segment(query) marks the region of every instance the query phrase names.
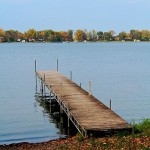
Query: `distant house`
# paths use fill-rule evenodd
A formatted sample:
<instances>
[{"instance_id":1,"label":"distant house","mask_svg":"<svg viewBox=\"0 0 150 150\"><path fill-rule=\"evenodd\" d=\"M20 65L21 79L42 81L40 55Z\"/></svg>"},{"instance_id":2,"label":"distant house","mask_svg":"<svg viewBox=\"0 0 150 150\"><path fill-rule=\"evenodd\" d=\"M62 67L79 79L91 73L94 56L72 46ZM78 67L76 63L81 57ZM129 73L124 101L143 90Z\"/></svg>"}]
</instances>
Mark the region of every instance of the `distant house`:
<instances>
[{"instance_id":1,"label":"distant house","mask_svg":"<svg viewBox=\"0 0 150 150\"><path fill-rule=\"evenodd\" d=\"M35 39L28 39L29 42L35 42Z\"/></svg>"},{"instance_id":2,"label":"distant house","mask_svg":"<svg viewBox=\"0 0 150 150\"><path fill-rule=\"evenodd\" d=\"M4 42L4 37L0 37L0 43Z\"/></svg>"},{"instance_id":3,"label":"distant house","mask_svg":"<svg viewBox=\"0 0 150 150\"><path fill-rule=\"evenodd\" d=\"M119 41L120 40L119 36L115 36L113 37L114 41Z\"/></svg>"}]
</instances>

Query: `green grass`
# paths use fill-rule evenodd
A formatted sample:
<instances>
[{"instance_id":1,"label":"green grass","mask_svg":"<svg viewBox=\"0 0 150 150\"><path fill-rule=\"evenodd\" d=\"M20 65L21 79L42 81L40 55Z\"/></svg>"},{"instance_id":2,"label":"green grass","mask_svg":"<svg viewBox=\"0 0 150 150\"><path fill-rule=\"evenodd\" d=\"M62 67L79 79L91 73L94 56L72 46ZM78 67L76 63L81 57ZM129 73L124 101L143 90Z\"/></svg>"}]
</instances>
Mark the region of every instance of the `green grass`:
<instances>
[{"instance_id":1,"label":"green grass","mask_svg":"<svg viewBox=\"0 0 150 150\"><path fill-rule=\"evenodd\" d=\"M77 139L78 142L83 142L84 140L84 136L80 133L79 133L76 135Z\"/></svg>"},{"instance_id":2,"label":"green grass","mask_svg":"<svg viewBox=\"0 0 150 150\"><path fill-rule=\"evenodd\" d=\"M131 124L131 125L133 129L133 134L139 134L143 135L150 136L150 118L146 119L142 119L144 120L140 123L135 123L134 120Z\"/></svg>"}]
</instances>

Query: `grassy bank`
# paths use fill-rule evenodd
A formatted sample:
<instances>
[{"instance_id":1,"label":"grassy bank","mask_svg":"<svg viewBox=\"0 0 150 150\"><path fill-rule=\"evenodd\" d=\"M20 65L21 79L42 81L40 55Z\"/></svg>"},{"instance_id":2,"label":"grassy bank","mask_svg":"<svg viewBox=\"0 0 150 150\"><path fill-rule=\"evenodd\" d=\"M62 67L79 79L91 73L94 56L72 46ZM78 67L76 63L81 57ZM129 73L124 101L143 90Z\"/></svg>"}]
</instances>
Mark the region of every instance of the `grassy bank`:
<instances>
[{"instance_id":1,"label":"grassy bank","mask_svg":"<svg viewBox=\"0 0 150 150\"><path fill-rule=\"evenodd\" d=\"M135 122L132 123L133 131L130 135L126 135L122 133L120 133L116 135L102 138L95 138L91 136L90 138L83 138L83 136L79 134L76 135L76 136L65 139L57 140L46 142L34 144L26 143L14 144L2 146L0 146L0 150L15 150L17 149L22 150L26 149L31 150L69 150L67 149L74 150L120 150L150 150L150 119L145 119L140 123L136 124Z\"/></svg>"}]
</instances>

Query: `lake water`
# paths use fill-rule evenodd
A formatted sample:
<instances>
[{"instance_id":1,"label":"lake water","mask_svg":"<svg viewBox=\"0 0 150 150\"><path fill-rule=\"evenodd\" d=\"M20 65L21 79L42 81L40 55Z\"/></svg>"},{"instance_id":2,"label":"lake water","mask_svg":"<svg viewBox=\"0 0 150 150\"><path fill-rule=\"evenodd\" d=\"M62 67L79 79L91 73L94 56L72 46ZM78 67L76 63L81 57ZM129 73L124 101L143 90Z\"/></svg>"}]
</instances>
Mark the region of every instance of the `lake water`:
<instances>
[{"instance_id":1,"label":"lake water","mask_svg":"<svg viewBox=\"0 0 150 150\"><path fill-rule=\"evenodd\" d=\"M23 142L40 142L63 137L65 136L61 132L50 116L44 112L44 110L35 99L35 85L34 62L37 59L37 70L56 70L56 60L59 59L59 72L60 72L69 77L71 70L73 73L73 80L77 83L81 82L82 86L85 90L88 90L88 81L92 81L92 94L109 107L109 100L112 99L112 110L122 117L130 123L133 119L138 122L145 118L150 118L150 47L150 43L141 43L143 42L136 43L130 42L132 43L123 42L125 43L109 43L52 43L6 43L0 44L0 144L5 144Z\"/></svg>"}]
</instances>

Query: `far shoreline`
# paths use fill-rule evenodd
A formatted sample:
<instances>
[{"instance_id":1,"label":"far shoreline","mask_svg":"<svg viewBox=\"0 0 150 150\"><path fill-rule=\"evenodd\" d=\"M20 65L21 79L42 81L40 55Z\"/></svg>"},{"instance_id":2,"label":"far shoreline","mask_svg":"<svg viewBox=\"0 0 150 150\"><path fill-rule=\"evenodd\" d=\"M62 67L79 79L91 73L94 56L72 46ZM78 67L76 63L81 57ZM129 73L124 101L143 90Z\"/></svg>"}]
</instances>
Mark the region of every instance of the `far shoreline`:
<instances>
[{"instance_id":1,"label":"far shoreline","mask_svg":"<svg viewBox=\"0 0 150 150\"><path fill-rule=\"evenodd\" d=\"M84 44L89 43L150 43L150 41L141 41L137 42L133 41L85 41L87 42L81 41L83 42L78 41L66 42L41 42L35 41L37 42L0 42L0 44L4 44L8 43L6 44L17 43L23 43L21 44L29 43L33 43L31 44L36 43L34 44L43 43L49 43L54 44L52 43L57 44L63 44L76 43L76 44L81 43L86 43Z\"/></svg>"}]
</instances>

